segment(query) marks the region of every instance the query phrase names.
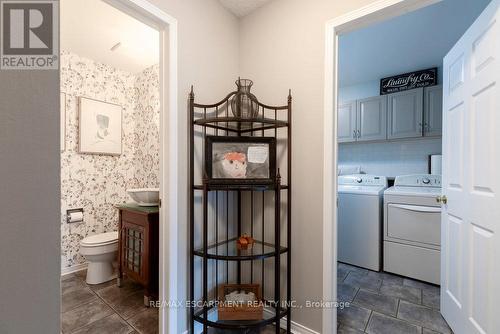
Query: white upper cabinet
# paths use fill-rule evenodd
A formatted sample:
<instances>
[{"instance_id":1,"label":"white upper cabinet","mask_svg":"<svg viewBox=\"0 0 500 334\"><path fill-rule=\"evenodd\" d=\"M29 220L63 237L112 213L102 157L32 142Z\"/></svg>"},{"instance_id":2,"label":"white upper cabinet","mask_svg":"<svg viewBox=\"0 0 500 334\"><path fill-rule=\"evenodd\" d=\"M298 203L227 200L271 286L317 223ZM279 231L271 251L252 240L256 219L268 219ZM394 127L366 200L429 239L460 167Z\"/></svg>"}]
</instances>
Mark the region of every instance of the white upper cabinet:
<instances>
[{"instance_id":1,"label":"white upper cabinet","mask_svg":"<svg viewBox=\"0 0 500 334\"><path fill-rule=\"evenodd\" d=\"M388 130L387 139L409 138L420 137L423 135L423 88L419 88L388 95Z\"/></svg>"},{"instance_id":2,"label":"white upper cabinet","mask_svg":"<svg viewBox=\"0 0 500 334\"><path fill-rule=\"evenodd\" d=\"M424 123L423 127L424 131L424 136L442 136L442 120L443 116L442 112L443 104L443 95L442 86L432 86L424 89Z\"/></svg>"},{"instance_id":3,"label":"white upper cabinet","mask_svg":"<svg viewBox=\"0 0 500 334\"><path fill-rule=\"evenodd\" d=\"M437 137L442 135L442 86L430 86L381 96L377 96L339 104L338 109L338 143L373 141L392 139L427 137Z\"/></svg>"},{"instance_id":4,"label":"white upper cabinet","mask_svg":"<svg viewBox=\"0 0 500 334\"><path fill-rule=\"evenodd\" d=\"M387 136L387 96L377 96L360 100L357 101L357 140L362 141L385 140Z\"/></svg>"},{"instance_id":5,"label":"white upper cabinet","mask_svg":"<svg viewBox=\"0 0 500 334\"><path fill-rule=\"evenodd\" d=\"M352 142L356 141L357 136L356 113L356 101L352 101L346 103L340 104L338 108L338 131L337 129L339 143Z\"/></svg>"}]
</instances>

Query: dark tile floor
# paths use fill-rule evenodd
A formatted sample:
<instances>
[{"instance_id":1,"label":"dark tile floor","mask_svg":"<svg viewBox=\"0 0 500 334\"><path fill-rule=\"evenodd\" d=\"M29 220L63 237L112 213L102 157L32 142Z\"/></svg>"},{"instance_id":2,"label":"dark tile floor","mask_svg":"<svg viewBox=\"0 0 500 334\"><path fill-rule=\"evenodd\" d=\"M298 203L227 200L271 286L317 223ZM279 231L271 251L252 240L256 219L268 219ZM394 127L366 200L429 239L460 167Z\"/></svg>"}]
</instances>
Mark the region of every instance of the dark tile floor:
<instances>
[{"instance_id":1,"label":"dark tile floor","mask_svg":"<svg viewBox=\"0 0 500 334\"><path fill-rule=\"evenodd\" d=\"M76 273L64 276L61 280L62 293L61 320L61 328L63 334L148 334L158 333L158 309L152 308L146 308L143 304L143 287L125 279L122 289L116 286L116 280L97 285L86 285L85 280L86 271L81 271Z\"/></svg>"},{"instance_id":2,"label":"dark tile floor","mask_svg":"<svg viewBox=\"0 0 500 334\"><path fill-rule=\"evenodd\" d=\"M452 334L451 330L439 312L439 300L440 288L437 286L383 272L375 272L342 263L338 263L337 279L338 283L338 300L351 303L349 307L338 310L338 334L357 333L380 334Z\"/></svg>"},{"instance_id":3,"label":"dark tile floor","mask_svg":"<svg viewBox=\"0 0 500 334\"><path fill-rule=\"evenodd\" d=\"M89 285L85 283L86 271L82 271L64 276L61 280L62 297L61 316L61 326L63 334L151 334L158 333L158 308L146 308L143 304L143 288L129 280L125 279L122 288L117 288L115 280L97 285ZM274 326L269 326L259 331L248 332L248 334L275 334ZM210 333L224 334L243 333L240 331L214 331ZM285 334L285 329L280 331Z\"/></svg>"}]
</instances>

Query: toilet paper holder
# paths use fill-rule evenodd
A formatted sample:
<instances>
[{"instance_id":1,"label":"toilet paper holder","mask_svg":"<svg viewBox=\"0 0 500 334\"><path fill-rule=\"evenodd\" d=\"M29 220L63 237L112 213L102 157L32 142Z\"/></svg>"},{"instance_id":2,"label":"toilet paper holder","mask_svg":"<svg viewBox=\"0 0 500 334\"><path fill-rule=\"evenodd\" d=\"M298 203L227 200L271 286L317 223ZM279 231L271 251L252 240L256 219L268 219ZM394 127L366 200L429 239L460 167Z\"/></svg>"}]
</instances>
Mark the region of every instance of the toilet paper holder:
<instances>
[{"instance_id":1,"label":"toilet paper holder","mask_svg":"<svg viewBox=\"0 0 500 334\"><path fill-rule=\"evenodd\" d=\"M67 223L75 223L82 222L83 220L83 208L77 208L75 209L70 209L66 210L66 219Z\"/></svg>"}]
</instances>

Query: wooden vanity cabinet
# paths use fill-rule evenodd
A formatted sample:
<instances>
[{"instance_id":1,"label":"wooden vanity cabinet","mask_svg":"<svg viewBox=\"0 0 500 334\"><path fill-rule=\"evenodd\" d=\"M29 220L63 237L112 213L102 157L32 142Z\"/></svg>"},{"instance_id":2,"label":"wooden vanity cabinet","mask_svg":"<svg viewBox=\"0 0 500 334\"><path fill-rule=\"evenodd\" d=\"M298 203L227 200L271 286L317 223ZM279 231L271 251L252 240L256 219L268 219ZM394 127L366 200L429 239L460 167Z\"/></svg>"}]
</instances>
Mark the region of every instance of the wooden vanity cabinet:
<instances>
[{"instance_id":1,"label":"wooden vanity cabinet","mask_svg":"<svg viewBox=\"0 0 500 334\"><path fill-rule=\"evenodd\" d=\"M131 204L123 205L117 207L119 211L119 226L118 275L117 284L121 288L124 276L140 284L145 287L144 304L149 307L150 301L158 298L159 264L159 212L158 207L142 207Z\"/></svg>"}]
</instances>

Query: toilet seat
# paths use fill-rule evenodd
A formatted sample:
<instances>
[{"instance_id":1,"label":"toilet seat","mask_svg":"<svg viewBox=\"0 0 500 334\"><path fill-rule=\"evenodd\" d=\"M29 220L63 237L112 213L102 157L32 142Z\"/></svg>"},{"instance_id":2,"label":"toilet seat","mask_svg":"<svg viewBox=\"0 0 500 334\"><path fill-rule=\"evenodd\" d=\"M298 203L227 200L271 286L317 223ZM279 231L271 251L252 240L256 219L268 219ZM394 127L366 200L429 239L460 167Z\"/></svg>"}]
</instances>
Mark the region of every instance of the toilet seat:
<instances>
[{"instance_id":1,"label":"toilet seat","mask_svg":"<svg viewBox=\"0 0 500 334\"><path fill-rule=\"evenodd\" d=\"M81 245L85 247L98 247L112 244L118 242L118 234L117 230L112 232L102 233L90 236L87 237L81 240Z\"/></svg>"}]
</instances>

